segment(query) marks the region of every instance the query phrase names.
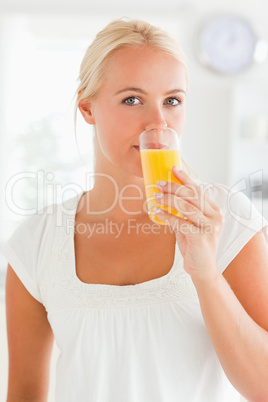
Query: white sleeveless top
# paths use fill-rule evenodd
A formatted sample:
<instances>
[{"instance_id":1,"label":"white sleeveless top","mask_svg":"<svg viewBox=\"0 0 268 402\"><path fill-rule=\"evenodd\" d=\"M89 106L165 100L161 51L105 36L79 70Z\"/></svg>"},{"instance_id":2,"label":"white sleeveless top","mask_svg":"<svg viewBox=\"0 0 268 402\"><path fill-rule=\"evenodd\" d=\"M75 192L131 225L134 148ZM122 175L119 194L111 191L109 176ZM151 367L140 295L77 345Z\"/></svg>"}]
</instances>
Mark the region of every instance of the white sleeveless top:
<instances>
[{"instance_id":1,"label":"white sleeveless top","mask_svg":"<svg viewBox=\"0 0 268 402\"><path fill-rule=\"evenodd\" d=\"M74 245L74 226L76 211L82 193L60 204L53 204L41 210L21 223L2 250L8 261L31 295L45 306L60 354L57 364L56 402L224 402L240 401L239 395L228 380L220 364L205 326L195 288L190 277L183 269L183 259L177 245L172 269L162 277L135 285L121 286L82 283L76 275ZM218 250L217 263L221 273L254 234L263 227L266 235L267 223L243 193L234 194L225 185L215 184L207 190L207 195L222 208L225 219Z\"/></svg>"}]
</instances>

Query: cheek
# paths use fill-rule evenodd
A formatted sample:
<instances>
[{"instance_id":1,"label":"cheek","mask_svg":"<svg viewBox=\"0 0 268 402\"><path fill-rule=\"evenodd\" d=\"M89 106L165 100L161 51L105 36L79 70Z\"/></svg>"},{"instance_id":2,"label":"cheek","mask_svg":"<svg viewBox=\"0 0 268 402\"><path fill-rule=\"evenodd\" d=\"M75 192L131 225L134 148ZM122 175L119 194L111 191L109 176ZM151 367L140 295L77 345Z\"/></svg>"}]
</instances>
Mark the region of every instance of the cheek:
<instances>
[{"instance_id":1,"label":"cheek","mask_svg":"<svg viewBox=\"0 0 268 402\"><path fill-rule=\"evenodd\" d=\"M119 113L117 117L117 124L118 124L123 128L129 127L133 124L133 120L134 120L132 115L130 114L125 113L121 112L123 113ZM137 121L136 118L135 121Z\"/></svg>"},{"instance_id":2,"label":"cheek","mask_svg":"<svg viewBox=\"0 0 268 402\"><path fill-rule=\"evenodd\" d=\"M119 134L123 127L129 126L130 121L128 115L120 107L109 104L105 105L105 103L102 108L97 110L96 117L96 126L103 131L107 132L107 134L110 132L112 136L117 132Z\"/></svg>"},{"instance_id":3,"label":"cheek","mask_svg":"<svg viewBox=\"0 0 268 402\"><path fill-rule=\"evenodd\" d=\"M96 132L98 132L99 140L104 143L108 145L115 146L115 143L122 142L127 142L132 135L133 137L133 132L136 132L139 120L136 114L134 118L132 110L132 114L121 108L116 107L114 108L110 106L104 109L102 114L100 109L96 115Z\"/></svg>"},{"instance_id":4,"label":"cheek","mask_svg":"<svg viewBox=\"0 0 268 402\"><path fill-rule=\"evenodd\" d=\"M184 108L177 117L175 122L174 127L176 127L176 130L180 137L184 128L185 123L186 119L186 114Z\"/></svg>"},{"instance_id":5,"label":"cheek","mask_svg":"<svg viewBox=\"0 0 268 402\"><path fill-rule=\"evenodd\" d=\"M182 128L182 130L185 124L186 118L186 113L184 109L183 111L181 120L181 124L180 124Z\"/></svg>"},{"instance_id":6,"label":"cheek","mask_svg":"<svg viewBox=\"0 0 268 402\"><path fill-rule=\"evenodd\" d=\"M96 135L100 148L102 152L107 158L111 159L117 158L118 154L120 154L120 144L122 141L124 136L125 130L122 123L122 117L117 113L109 108L104 109L102 114L100 110L96 116L96 123L95 125Z\"/></svg>"},{"instance_id":7,"label":"cheek","mask_svg":"<svg viewBox=\"0 0 268 402\"><path fill-rule=\"evenodd\" d=\"M102 145L112 143L114 136L114 130L116 126L116 120L113 114L109 109L104 107L105 108L99 109L95 115L95 127L96 135L101 146Z\"/></svg>"}]
</instances>

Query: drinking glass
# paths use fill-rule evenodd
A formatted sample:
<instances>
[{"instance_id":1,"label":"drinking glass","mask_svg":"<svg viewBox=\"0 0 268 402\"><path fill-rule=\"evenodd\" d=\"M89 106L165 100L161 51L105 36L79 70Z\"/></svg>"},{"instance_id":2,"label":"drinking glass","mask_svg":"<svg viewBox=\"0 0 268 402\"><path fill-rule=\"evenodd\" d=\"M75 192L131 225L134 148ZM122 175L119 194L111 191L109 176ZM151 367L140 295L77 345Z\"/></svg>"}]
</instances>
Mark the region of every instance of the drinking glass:
<instances>
[{"instance_id":1,"label":"drinking glass","mask_svg":"<svg viewBox=\"0 0 268 402\"><path fill-rule=\"evenodd\" d=\"M146 196L149 216L153 222L164 225L167 224L155 215L155 209L160 208L177 216L183 217L183 215L173 208L163 204L160 204L154 197L154 193L160 193L156 186L157 181L182 183L172 174L172 167L175 165L181 168L181 164L179 140L179 136L173 129L169 128L156 127L142 132L139 138L142 169L145 183Z\"/></svg>"}]
</instances>

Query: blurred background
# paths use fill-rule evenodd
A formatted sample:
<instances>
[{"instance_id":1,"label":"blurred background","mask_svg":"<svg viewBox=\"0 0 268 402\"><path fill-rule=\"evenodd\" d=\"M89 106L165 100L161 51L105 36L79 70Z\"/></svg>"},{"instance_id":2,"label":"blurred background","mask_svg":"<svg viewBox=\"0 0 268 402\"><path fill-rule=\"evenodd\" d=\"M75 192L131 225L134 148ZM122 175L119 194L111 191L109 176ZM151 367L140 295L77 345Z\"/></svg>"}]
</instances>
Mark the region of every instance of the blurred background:
<instances>
[{"instance_id":1,"label":"blurred background","mask_svg":"<svg viewBox=\"0 0 268 402\"><path fill-rule=\"evenodd\" d=\"M219 182L245 192L262 214L268 219L268 62L265 43L268 39L268 0L169 0L164 7L162 0L137 0L131 3L120 0L68 0L0 0L0 215L0 247L23 219L46 205L72 196L91 185L89 174L93 168L92 135L78 114L77 123L77 147L74 128L74 94L76 89L80 63L86 49L98 31L112 20L124 16L143 19L166 30L175 38L186 54L189 66L190 86L187 101L187 123L181 140L182 156L197 173L201 180L212 183ZM4 304L4 287L7 262L0 253L0 402L5 400L7 372L7 359ZM211 34L207 27L213 19L232 15L244 21L236 26L224 21L213 25ZM53 402L54 373L53 368L49 402ZM207 50L214 61L214 69L209 64ZM239 68L244 59L245 68ZM225 56L229 60L227 70Z\"/></svg>"}]
</instances>

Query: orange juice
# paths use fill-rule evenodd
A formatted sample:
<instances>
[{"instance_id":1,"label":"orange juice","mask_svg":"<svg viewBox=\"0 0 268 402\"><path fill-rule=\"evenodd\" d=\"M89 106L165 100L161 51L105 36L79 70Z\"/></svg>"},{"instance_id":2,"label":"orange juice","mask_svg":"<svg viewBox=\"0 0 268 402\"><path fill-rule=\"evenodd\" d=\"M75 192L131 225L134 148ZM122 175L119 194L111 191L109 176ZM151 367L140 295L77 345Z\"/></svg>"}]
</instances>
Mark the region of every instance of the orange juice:
<instances>
[{"instance_id":1,"label":"orange juice","mask_svg":"<svg viewBox=\"0 0 268 402\"><path fill-rule=\"evenodd\" d=\"M145 184L146 194L149 215L152 221L162 224L166 224L154 215L153 209L159 207L175 215L178 215L178 211L173 208L159 204L154 197L154 193L160 192L156 186L158 180L169 182L170 181L180 184L182 183L173 175L172 171L172 167L175 165L181 168L181 163L180 154L179 150L167 149L144 149L140 151L142 167ZM179 216L183 216L180 213Z\"/></svg>"}]
</instances>

